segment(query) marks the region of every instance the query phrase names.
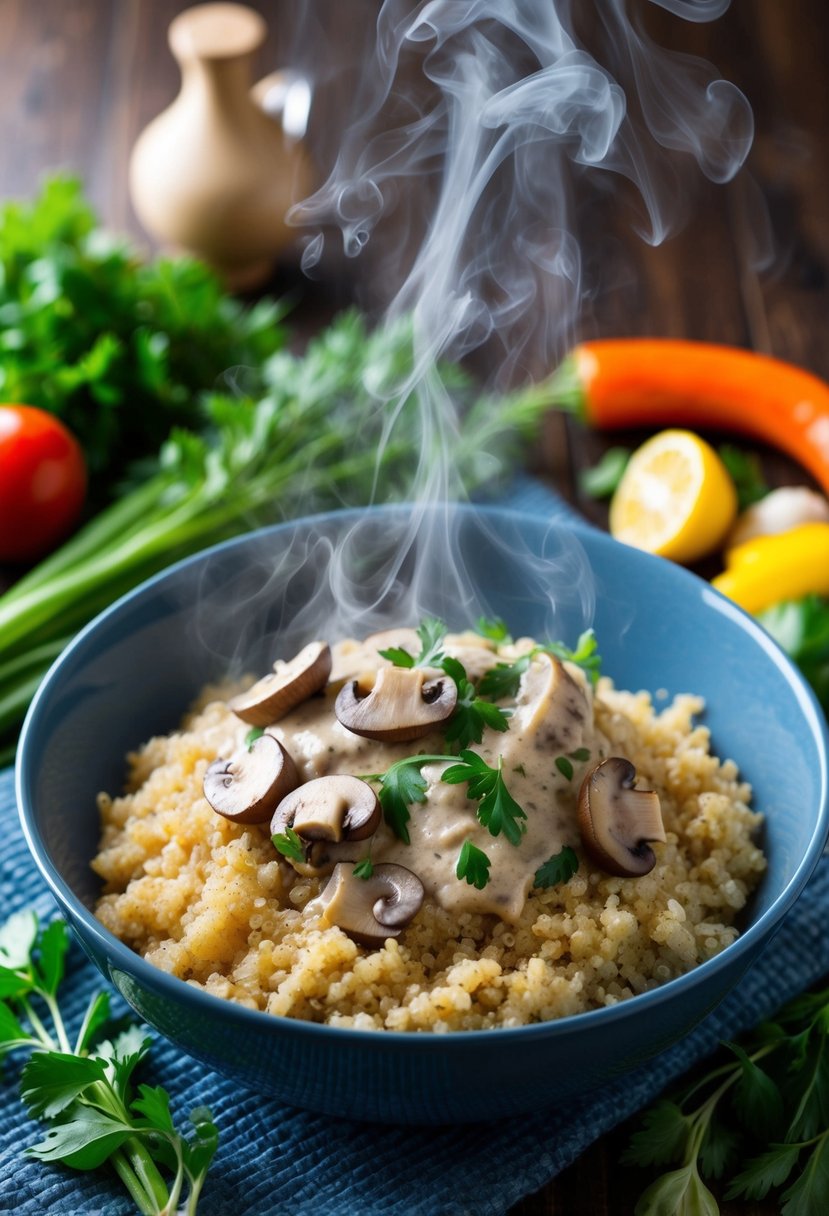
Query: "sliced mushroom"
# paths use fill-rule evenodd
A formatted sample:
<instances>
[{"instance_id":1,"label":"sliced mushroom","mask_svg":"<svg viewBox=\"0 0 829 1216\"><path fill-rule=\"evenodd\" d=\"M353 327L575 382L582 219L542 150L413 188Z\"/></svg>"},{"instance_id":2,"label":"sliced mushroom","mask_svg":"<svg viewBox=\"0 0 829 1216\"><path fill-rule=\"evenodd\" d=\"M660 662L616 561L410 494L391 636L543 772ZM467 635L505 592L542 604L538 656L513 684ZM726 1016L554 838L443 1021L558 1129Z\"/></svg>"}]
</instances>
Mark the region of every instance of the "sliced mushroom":
<instances>
[{"instance_id":1,"label":"sliced mushroom","mask_svg":"<svg viewBox=\"0 0 829 1216\"><path fill-rule=\"evenodd\" d=\"M595 765L585 776L580 789L578 810L579 826L584 846L594 862L608 873L628 877L641 877L653 869L656 859L649 842L666 840L659 799L657 792L634 789L636 770L626 758L611 757Z\"/></svg>"},{"instance_id":2,"label":"sliced mushroom","mask_svg":"<svg viewBox=\"0 0 829 1216\"><path fill-rule=\"evenodd\" d=\"M387 742L414 740L425 735L451 716L457 701L457 687L449 677L430 678L424 669L389 666L378 671L371 691L365 696L357 680L348 682L338 694L335 704L335 713L340 723L355 734L370 739Z\"/></svg>"},{"instance_id":3,"label":"sliced mushroom","mask_svg":"<svg viewBox=\"0 0 829 1216\"><path fill-rule=\"evenodd\" d=\"M282 834L290 827L304 840L338 842L345 840L359 841L371 836L378 826L381 814L379 801L371 786L359 778L345 774L334 774L310 780L292 791L277 806L271 822L271 834Z\"/></svg>"},{"instance_id":4,"label":"sliced mushroom","mask_svg":"<svg viewBox=\"0 0 829 1216\"><path fill-rule=\"evenodd\" d=\"M244 748L229 759L217 759L206 770L203 784L204 794L211 807L226 818L236 823L258 823L267 821L282 798L299 784L299 776L292 758L277 740L269 735L262 735L248 748Z\"/></svg>"},{"instance_id":5,"label":"sliced mushroom","mask_svg":"<svg viewBox=\"0 0 829 1216\"><path fill-rule=\"evenodd\" d=\"M380 945L389 937L397 937L418 911L424 898L424 888L418 876L404 867L390 863L376 864L369 879L355 877L353 864L340 862L336 865L324 890L315 902L324 924L336 924L354 940L362 944L371 946Z\"/></svg>"},{"instance_id":6,"label":"sliced mushroom","mask_svg":"<svg viewBox=\"0 0 829 1216\"><path fill-rule=\"evenodd\" d=\"M274 665L274 670L255 683L250 689L228 701L228 707L242 720L255 726L264 727L276 722L291 710L324 687L331 670L332 660L328 643L315 641L308 644L295 658L288 662L278 660Z\"/></svg>"},{"instance_id":7,"label":"sliced mushroom","mask_svg":"<svg viewBox=\"0 0 829 1216\"><path fill-rule=\"evenodd\" d=\"M511 725L515 733L524 736L532 735L538 745L547 745L550 749L565 752L572 750L582 742L585 723L589 715L588 694L557 658L543 653L534 657L522 678Z\"/></svg>"}]
</instances>

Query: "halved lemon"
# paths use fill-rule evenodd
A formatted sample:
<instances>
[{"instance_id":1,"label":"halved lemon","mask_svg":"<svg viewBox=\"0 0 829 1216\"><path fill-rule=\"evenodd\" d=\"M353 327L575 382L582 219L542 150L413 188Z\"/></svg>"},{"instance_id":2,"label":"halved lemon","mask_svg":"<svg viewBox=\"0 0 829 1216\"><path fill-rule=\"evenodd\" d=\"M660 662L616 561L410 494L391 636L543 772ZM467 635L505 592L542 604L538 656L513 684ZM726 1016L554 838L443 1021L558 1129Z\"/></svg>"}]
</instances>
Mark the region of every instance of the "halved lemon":
<instances>
[{"instance_id":1,"label":"halved lemon","mask_svg":"<svg viewBox=\"0 0 829 1216\"><path fill-rule=\"evenodd\" d=\"M722 461L712 447L691 431L672 429L656 434L633 454L612 500L610 508L610 532L618 540L678 562L690 562L703 557L721 544L737 513L737 497L733 483Z\"/></svg>"}]
</instances>

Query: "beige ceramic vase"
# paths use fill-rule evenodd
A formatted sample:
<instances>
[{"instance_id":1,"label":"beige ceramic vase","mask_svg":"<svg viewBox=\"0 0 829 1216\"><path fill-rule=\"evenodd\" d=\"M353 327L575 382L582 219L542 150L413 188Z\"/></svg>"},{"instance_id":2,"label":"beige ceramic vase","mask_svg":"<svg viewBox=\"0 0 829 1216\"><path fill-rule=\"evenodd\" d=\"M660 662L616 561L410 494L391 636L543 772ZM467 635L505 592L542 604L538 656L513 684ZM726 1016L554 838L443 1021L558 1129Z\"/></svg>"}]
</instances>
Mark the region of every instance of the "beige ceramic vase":
<instances>
[{"instance_id":1,"label":"beige ceramic vase","mask_svg":"<svg viewBox=\"0 0 829 1216\"><path fill-rule=\"evenodd\" d=\"M175 18L169 29L169 44L182 72L182 87L175 101L144 130L133 149L130 167L130 190L135 211L148 232L165 244L192 252L213 266L232 290L255 288L268 277L278 254L295 238L284 217L290 205L310 192L310 168L300 141L286 132L281 112L269 113L268 98L278 97L277 112L289 92L288 77L273 76L251 90L252 59L268 31L262 16L243 5L213 2L188 9Z\"/></svg>"}]
</instances>

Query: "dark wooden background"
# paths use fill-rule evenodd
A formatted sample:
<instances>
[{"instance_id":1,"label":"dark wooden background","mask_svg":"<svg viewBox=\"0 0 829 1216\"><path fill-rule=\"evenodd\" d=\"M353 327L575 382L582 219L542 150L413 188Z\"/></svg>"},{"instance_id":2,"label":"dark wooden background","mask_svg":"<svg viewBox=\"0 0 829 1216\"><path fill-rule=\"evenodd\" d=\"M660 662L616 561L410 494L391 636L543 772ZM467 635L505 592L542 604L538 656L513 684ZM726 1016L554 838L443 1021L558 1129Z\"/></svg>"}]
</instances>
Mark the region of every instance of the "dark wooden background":
<instances>
[{"instance_id":1,"label":"dark wooden background","mask_svg":"<svg viewBox=\"0 0 829 1216\"><path fill-rule=\"evenodd\" d=\"M603 243L600 290L583 318L583 333L672 335L747 345L796 362L829 379L829 86L829 7L826 0L735 0L727 15L711 25L691 25L654 8L648 25L661 43L705 56L748 94L758 131L747 171L726 188L700 184L691 221L680 235L655 250L641 243L612 207L602 220L611 238ZM0 0L0 196L32 194L43 172L65 167L81 173L93 202L108 225L142 236L127 197L126 174L130 148L143 125L173 99L178 72L166 49L166 26L184 5L177 0ZM271 33L260 59L262 74L287 61L313 68L319 85L311 132L317 163L324 168L337 144L339 101L349 94L354 66L378 6L369 0L253 1L269 21ZM548 1187L517 1205L511 1216L622 1216L630 1213L649 1176L617 1164L631 1129L623 1128L604 1138ZM594 463L609 441L557 417L546 428L539 470L597 523L605 522L605 508L586 499L578 490L578 470ZM360 266L354 266L351 278L338 277L308 287L299 317L311 329L360 289ZM807 480L786 460L767 450L762 453L768 478L777 483ZM723 1203L724 1216L772 1216L776 1203ZM271 284L277 290L298 280L289 269ZM305 42L295 35L304 26Z\"/></svg>"}]
</instances>

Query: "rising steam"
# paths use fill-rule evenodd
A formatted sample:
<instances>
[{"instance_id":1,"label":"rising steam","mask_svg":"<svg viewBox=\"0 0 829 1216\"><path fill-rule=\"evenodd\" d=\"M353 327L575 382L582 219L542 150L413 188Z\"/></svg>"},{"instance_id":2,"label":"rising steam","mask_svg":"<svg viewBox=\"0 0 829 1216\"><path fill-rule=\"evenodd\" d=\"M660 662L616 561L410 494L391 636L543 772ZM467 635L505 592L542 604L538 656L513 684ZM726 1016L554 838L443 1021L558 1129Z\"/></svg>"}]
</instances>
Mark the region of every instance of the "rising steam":
<instances>
[{"instance_id":1,"label":"rising steam","mask_svg":"<svg viewBox=\"0 0 829 1216\"><path fill-rule=\"evenodd\" d=\"M363 66L353 120L342 135L336 162L325 184L288 217L310 229L302 265L310 272L337 228L350 259L377 242L383 257L372 264L373 277L388 287L385 302L387 319L411 316L415 354L411 372L384 401L386 438L392 435L399 406L413 392L420 402L423 434L415 497L422 510L413 511L398 547L367 586L354 564L365 540L358 523L329 560L327 605L329 634L365 628L405 577L409 581L408 620L431 610L436 594L474 620L470 576L455 545L453 512L434 508L463 496L451 458L458 427L453 404L435 368L439 357L458 359L483 346L501 388L552 370L576 337L585 293L582 247L592 236L579 230L579 200L623 177L633 184L642 204L639 230L644 239L658 244L683 220L689 174L724 182L737 173L747 154L753 133L752 113L743 95L704 61L655 46L643 28L642 17L650 2L692 22L720 17L729 0L644 0L631 18L624 0L594 0L589 44L579 31L588 7L580 0L383 0L372 56ZM551 626L563 601L578 602L585 625L592 616L592 582L577 541L560 534L549 556Z\"/></svg>"}]
</instances>

